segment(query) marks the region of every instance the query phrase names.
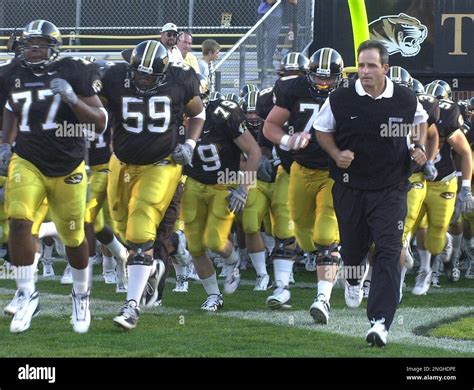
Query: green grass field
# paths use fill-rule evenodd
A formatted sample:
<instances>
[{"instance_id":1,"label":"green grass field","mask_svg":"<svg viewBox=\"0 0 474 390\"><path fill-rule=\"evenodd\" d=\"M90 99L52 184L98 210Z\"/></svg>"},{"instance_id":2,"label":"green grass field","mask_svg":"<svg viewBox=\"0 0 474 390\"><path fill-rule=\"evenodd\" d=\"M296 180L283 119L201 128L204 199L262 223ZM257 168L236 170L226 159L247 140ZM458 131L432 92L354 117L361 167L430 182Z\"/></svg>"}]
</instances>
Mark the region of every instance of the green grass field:
<instances>
[{"instance_id":1,"label":"green grass field","mask_svg":"<svg viewBox=\"0 0 474 390\"><path fill-rule=\"evenodd\" d=\"M387 347L374 349L367 346L365 336L369 326L365 315L366 301L359 309L351 310L345 307L342 288L336 288L331 299L332 310L329 324L325 326L314 324L308 310L314 298L315 291L314 275L302 270L295 275L297 283L291 288L293 308L287 311L271 311L266 308L265 300L269 292L253 292L254 271L244 271L242 285L234 295L226 296L223 310L218 313L204 313L199 308L205 297L205 292L197 282L190 282L190 291L186 294L173 293L174 282L169 278L162 307L143 311L137 329L125 332L113 326L112 319L116 314L124 298L125 294L115 294L115 285L105 285L96 273L91 300L92 322L89 332L82 335L73 333L69 320L71 309L70 293L71 287L60 285L59 279L38 281L42 311L32 322L31 328L25 333L12 335L8 332L10 317L0 316L0 337L2 341L0 356L5 357L153 357L327 357L445 357L474 356L474 280L463 279L454 284L441 277L442 289L431 289L427 296L415 297L406 288L403 300L392 326ZM13 296L15 285L12 280L1 280L0 285L0 303L3 308ZM65 262L55 263L56 274L61 275ZM407 281L408 288L414 285L414 275L408 275Z\"/></svg>"}]
</instances>

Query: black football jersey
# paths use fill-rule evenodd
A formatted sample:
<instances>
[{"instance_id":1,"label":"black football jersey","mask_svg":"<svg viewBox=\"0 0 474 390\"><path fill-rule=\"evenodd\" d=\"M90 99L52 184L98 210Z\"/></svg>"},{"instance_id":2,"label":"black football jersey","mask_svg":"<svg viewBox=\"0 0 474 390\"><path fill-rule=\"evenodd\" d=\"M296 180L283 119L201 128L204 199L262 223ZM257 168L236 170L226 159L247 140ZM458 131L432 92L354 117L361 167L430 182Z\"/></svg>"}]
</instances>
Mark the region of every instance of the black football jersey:
<instances>
[{"instance_id":1,"label":"black football jersey","mask_svg":"<svg viewBox=\"0 0 474 390\"><path fill-rule=\"evenodd\" d=\"M276 98L274 93L274 89L275 88L271 87L260 91L256 107L257 113L261 118L266 119L268 115L274 106ZM279 145L275 145L275 150L280 161L283 167L288 174L290 173L290 168L293 161L292 154L288 151L282 150ZM267 142L273 144L263 135L263 131L260 137L259 135L259 141L263 146ZM284 127L287 127L286 123Z\"/></svg>"},{"instance_id":2,"label":"black football jersey","mask_svg":"<svg viewBox=\"0 0 474 390\"><path fill-rule=\"evenodd\" d=\"M279 79L275 84L275 92L276 100L275 104L290 111L290 117L288 121L288 126L283 129L290 135L296 132L305 132L310 134L310 140L307 147L297 151L291 152L293 159L301 165L307 168L314 169L327 169L329 156L320 146L317 142L315 131L313 126L316 116L324 102L325 98L316 96L316 92L312 90L306 76L287 76Z\"/></svg>"},{"instance_id":3,"label":"black football jersey","mask_svg":"<svg viewBox=\"0 0 474 390\"><path fill-rule=\"evenodd\" d=\"M125 63L119 63L109 68L102 80L103 86L102 94L108 101L107 105L113 119L112 123L113 143L114 152L120 161L131 164L142 165L152 164L169 156L176 146L180 127L182 127L184 107L193 97L200 95L198 79L193 69L183 64L170 64L166 72L165 76L156 92L149 96L141 96L137 95L130 79L129 65Z\"/></svg>"},{"instance_id":4,"label":"black football jersey","mask_svg":"<svg viewBox=\"0 0 474 390\"><path fill-rule=\"evenodd\" d=\"M110 160L111 152L111 129L109 125L105 132L94 139L95 140L89 139L87 140L88 154L88 162L89 166L93 166L106 163Z\"/></svg>"},{"instance_id":5,"label":"black football jersey","mask_svg":"<svg viewBox=\"0 0 474 390\"><path fill-rule=\"evenodd\" d=\"M428 127L435 123L439 120L440 113L439 102L434 96L426 94L421 94L417 96L419 100L428 115L428 119L427 123Z\"/></svg>"},{"instance_id":6,"label":"black football jersey","mask_svg":"<svg viewBox=\"0 0 474 390\"><path fill-rule=\"evenodd\" d=\"M20 61L16 58L11 61L7 62L0 65L0 105L2 112L5 105L8 99L7 81L9 75L14 69Z\"/></svg>"},{"instance_id":7,"label":"black football jersey","mask_svg":"<svg viewBox=\"0 0 474 390\"><path fill-rule=\"evenodd\" d=\"M17 61L4 81L4 89L8 97L7 109L14 113L18 119L19 129L13 150L21 157L31 162L46 176L54 177L67 175L79 165L85 158L86 148L84 131L88 132L94 130L90 124L79 125L79 121L68 105L62 102L60 95L54 95L49 87L51 80L58 78L64 79L69 82L77 95L87 97L95 95L100 87L100 83L97 68L80 59L64 58L50 65L44 74L35 74L21 62Z\"/></svg>"},{"instance_id":8,"label":"black football jersey","mask_svg":"<svg viewBox=\"0 0 474 390\"><path fill-rule=\"evenodd\" d=\"M439 101L434 96L427 94L418 94L418 99L427 113L428 117L427 123L428 127L435 123L439 120L440 112L439 105ZM421 167L413 161L411 163L411 169L413 173L423 172L423 167Z\"/></svg>"},{"instance_id":9,"label":"black football jersey","mask_svg":"<svg viewBox=\"0 0 474 390\"><path fill-rule=\"evenodd\" d=\"M439 181L443 178L451 174L456 170L454 161L452 155L452 148L446 140L458 129L462 128L463 124L462 116L456 103L446 100L439 100L440 116L436 124L439 135L439 144L440 150L435 159L435 165L438 170L438 175L435 181Z\"/></svg>"},{"instance_id":10,"label":"black football jersey","mask_svg":"<svg viewBox=\"0 0 474 390\"><path fill-rule=\"evenodd\" d=\"M246 129L242 122L245 120L245 114L235 102L229 101L216 100L209 103L206 109L206 119L203 130L194 151L192 164L185 166L185 174L204 184L229 184L228 179L236 178L240 167L240 162L241 150L233 141L243 134Z\"/></svg>"}]
</instances>

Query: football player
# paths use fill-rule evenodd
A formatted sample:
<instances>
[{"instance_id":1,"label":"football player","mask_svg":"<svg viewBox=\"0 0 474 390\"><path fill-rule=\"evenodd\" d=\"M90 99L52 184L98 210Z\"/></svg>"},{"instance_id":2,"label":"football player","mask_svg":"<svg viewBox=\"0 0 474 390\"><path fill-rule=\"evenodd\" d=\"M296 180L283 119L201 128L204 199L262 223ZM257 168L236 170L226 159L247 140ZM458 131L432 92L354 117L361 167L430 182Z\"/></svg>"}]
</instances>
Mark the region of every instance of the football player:
<instances>
[{"instance_id":1,"label":"football player","mask_svg":"<svg viewBox=\"0 0 474 390\"><path fill-rule=\"evenodd\" d=\"M267 144L268 141L261 130L259 134L259 143L262 145L267 145L267 150L271 150L271 156L262 152L262 160L260 164L258 174L262 180L265 180L264 176L273 176L277 168L274 188L271 200L271 206L273 222L272 227L272 232L275 238L275 244L270 256L272 260L283 259L292 259L295 255L295 244L293 223L290 219L288 204L288 191L290 168L293 161L292 156L290 152L279 147L279 145ZM290 52L280 61L280 68L279 75L282 79L287 76L305 76L309 69L309 59L301 53L294 52ZM272 87L260 91L256 107L256 111L261 118L266 119L275 104L274 88ZM290 273L289 284L294 283L293 273ZM276 84L284 82L277 80Z\"/></svg>"},{"instance_id":2,"label":"football player","mask_svg":"<svg viewBox=\"0 0 474 390\"><path fill-rule=\"evenodd\" d=\"M427 182L427 192L418 219L420 220L426 213L428 217L428 227L425 240L419 240L417 235L417 243L421 264L412 293L416 295L423 295L429 290L432 276L432 269L430 263L431 255L439 255L445 246L447 232L451 218L458 220L453 215L456 206L458 215L471 212L473 208L473 203L471 191L471 169L472 163L471 150L468 142L461 129L463 125L463 120L458 107L454 102L450 101L448 91L441 83L431 83L425 86L425 92L439 99L440 116L436 124L439 135L439 152L434 160L437 174L434 180ZM462 182L460 192L456 195L458 187L455 164L452 153L453 149L460 157L461 161Z\"/></svg>"},{"instance_id":3,"label":"football player","mask_svg":"<svg viewBox=\"0 0 474 390\"><path fill-rule=\"evenodd\" d=\"M111 155L111 129L109 125L103 134L96 138L88 137L87 139L88 163L90 171L89 176L88 191L88 195L85 220L86 224L85 228L89 246L89 260L90 274L92 277L93 271L93 266L95 262L96 249L95 240L97 239L103 246L102 250L103 256L103 276L106 283L111 284L117 283L116 288L116 292L125 292L127 287L126 274L126 263L128 256L128 252L124 245L114 236L114 223L111 218L107 203L107 183L109 170L108 168ZM114 64L102 61L97 61L89 57L99 69L99 73L102 79L108 68ZM116 265L113 257L113 255L117 261Z\"/></svg>"},{"instance_id":4,"label":"football player","mask_svg":"<svg viewBox=\"0 0 474 390\"><path fill-rule=\"evenodd\" d=\"M317 143L312 125L319 110L331 91L337 88L342 77L343 65L342 57L335 49L323 48L311 55L308 76L288 76L280 79L275 88L276 104L268 116L263 129L265 137L282 148L292 151L294 160L291 169L288 194L290 215L294 223L295 235L300 246L305 252L310 252L318 278L318 289L316 298L310 308L310 313L316 323L327 324L329 317L330 306L329 301L340 260L338 245L338 227L331 194L333 182L328 173L328 156ZM267 298L268 307L291 307L290 302L291 295L288 289L289 277L292 270L293 260L284 258L274 260L276 288L273 294ZM283 126L288 120L288 127Z\"/></svg>"},{"instance_id":5,"label":"football player","mask_svg":"<svg viewBox=\"0 0 474 390\"><path fill-rule=\"evenodd\" d=\"M145 306L151 306L156 302L158 295L157 287L164 272L164 265L161 260L153 259L153 246L156 236L156 231L173 197L182 173L182 166L190 162L205 119L205 112L199 94L199 85L195 72L186 64L169 62L167 50L160 42L150 40L139 43L133 50L123 50L122 55L126 62L117 64L108 70L103 79L103 96L113 117L113 140L114 152L109 162L108 195L109 208L120 238L130 249L128 260L128 288L126 301L113 321L117 325L125 329L135 328L139 318L139 304L145 289L149 284L145 296ZM183 111L188 115L185 144L178 144L179 127L182 123Z\"/></svg>"},{"instance_id":6,"label":"football player","mask_svg":"<svg viewBox=\"0 0 474 390\"><path fill-rule=\"evenodd\" d=\"M405 265L405 261L412 258L409 252L410 241L410 237L424 200L426 196L426 180L434 180L437 175L437 171L435 167L434 160L438 150L438 146L439 138L436 123L439 119L439 107L438 100L432 96L424 93L418 93L418 98L429 117L428 121L427 138L425 143L426 147L426 155L427 161L424 167L419 166L413 162L413 173L410 177L411 188L407 196L407 215L405 220L401 254L400 261L401 267L400 302L402 298L404 279L408 268L413 267L412 263ZM397 66L393 66L389 68L388 76L393 82L408 88L414 89L414 80L409 73L404 68Z\"/></svg>"},{"instance_id":7,"label":"football player","mask_svg":"<svg viewBox=\"0 0 474 390\"><path fill-rule=\"evenodd\" d=\"M266 161L271 159L271 154L273 145L270 142L270 148L269 145L259 144L262 154L261 160L259 166L265 165L265 171L259 169L257 173L257 186L250 189L246 205L242 215L242 224L243 230L246 236L246 247L250 258L257 275L254 291L266 291L269 285L269 276L267 272L266 265L265 247L260 230L265 216L270 210L271 200L274 188L274 183L277 170L267 166ZM251 91L242 98L242 108L245 114L245 124L247 128L257 141L260 137L261 129L263 125L263 121L257 114L256 109L258 98L258 91ZM271 227L267 232L271 233Z\"/></svg>"},{"instance_id":8,"label":"football player","mask_svg":"<svg viewBox=\"0 0 474 390\"><path fill-rule=\"evenodd\" d=\"M17 291L11 305L16 308L10 327L11 332L18 333L29 329L32 317L39 312L39 299L34 280L36 266L35 243L31 231L35 213L46 196L60 238L65 243L67 255L72 268L73 283L72 296L73 305L72 316L73 329L80 333L87 332L90 324L88 281L88 248L84 233L84 219L87 184L84 159L85 153L84 124L92 126L99 135L106 129L107 114L96 94L100 86L97 70L83 61L70 58L59 59L61 34L55 25L45 20L35 20L27 25L22 34L20 42L20 61L15 63L4 82L4 92L8 97L8 102L4 110L2 142L0 149L2 169L11 156L8 172L7 214L10 221L10 231L9 244L12 263L18 267ZM9 151L14 141L13 154ZM71 125L75 131L70 132Z\"/></svg>"},{"instance_id":9,"label":"football player","mask_svg":"<svg viewBox=\"0 0 474 390\"><path fill-rule=\"evenodd\" d=\"M182 202L182 218L185 224L185 232L188 242L188 247L201 282L208 296L200 308L207 311L216 311L222 307L223 299L218 286L214 266L207 256L206 250L209 249L222 257L224 263L223 268L225 275L224 292L230 294L236 290L240 282L238 255L229 237L235 215L244 210L250 185L255 184L255 175L261 155L259 147L244 123L245 116L240 108L235 102L224 100L214 100L208 102L206 110L206 121L191 164L184 168L187 176ZM239 170L241 153L245 153L247 159L243 176L244 180L240 180L241 174Z\"/></svg>"}]
</instances>

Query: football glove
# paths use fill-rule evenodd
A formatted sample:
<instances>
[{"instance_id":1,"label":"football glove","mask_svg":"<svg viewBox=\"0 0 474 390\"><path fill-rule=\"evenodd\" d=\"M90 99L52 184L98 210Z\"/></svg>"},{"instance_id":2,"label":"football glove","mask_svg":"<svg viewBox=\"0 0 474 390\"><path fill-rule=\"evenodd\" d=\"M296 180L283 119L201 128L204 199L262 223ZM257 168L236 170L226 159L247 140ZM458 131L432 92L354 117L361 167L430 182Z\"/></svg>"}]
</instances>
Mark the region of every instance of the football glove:
<instances>
[{"instance_id":1,"label":"football glove","mask_svg":"<svg viewBox=\"0 0 474 390\"><path fill-rule=\"evenodd\" d=\"M424 168L424 176L426 180L431 181L432 181L437 177L438 173L438 172L433 161L429 160L428 160L425 165Z\"/></svg>"},{"instance_id":2,"label":"football glove","mask_svg":"<svg viewBox=\"0 0 474 390\"><path fill-rule=\"evenodd\" d=\"M65 79L56 78L50 81L50 87L51 91L55 94L59 94L64 102L71 106L75 105L78 101L78 97L74 91L72 87Z\"/></svg>"},{"instance_id":3,"label":"football glove","mask_svg":"<svg viewBox=\"0 0 474 390\"><path fill-rule=\"evenodd\" d=\"M189 164L192 160L193 154L193 148L190 144L186 143L182 144L178 144L172 153L172 156L176 163L184 166Z\"/></svg>"},{"instance_id":4,"label":"football glove","mask_svg":"<svg viewBox=\"0 0 474 390\"><path fill-rule=\"evenodd\" d=\"M4 144L0 144L0 175L3 176L7 176L8 166L12 155L11 146L11 145L7 143L2 143Z\"/></svg>"},{"instance_id":5,"label":"football glove","mask_svg":"<svg viewBox=\"0 0 474 390\"><path fill-rule=\"evenodd\" d=\"M473 208L473 200L471 190L471 188L467 186L462 186L460 191L457 196L457 200L460 204L460 209L463 214L468 214L472 212Z\"/></svg>"},{"instance_id":6,"label":"football glove","mask_svg":"<svg viewBox=\"0 0 474 390\"><path fill-rule=\"evenodd\" d=\"M248 194L246 189L245 189L242 185L237 188L234 188L230 189L230 194L227 199L229 200L229 204L228 209L235 214L237 214L243 211L244 210L247 199Z\"/></svg>"},{"instance_id":7,"label":"football glove","mask_svg":"<svg viewBox=\"0 0 474 390\"><path fill-rule=\"evenodd\" d=\"M267 155L262 154L259 166L257 172L257 178L260 180L267 182L272 182L274 177L274 172L275 168L272 161L268 159Z\"/></svg>"}]
</instances>

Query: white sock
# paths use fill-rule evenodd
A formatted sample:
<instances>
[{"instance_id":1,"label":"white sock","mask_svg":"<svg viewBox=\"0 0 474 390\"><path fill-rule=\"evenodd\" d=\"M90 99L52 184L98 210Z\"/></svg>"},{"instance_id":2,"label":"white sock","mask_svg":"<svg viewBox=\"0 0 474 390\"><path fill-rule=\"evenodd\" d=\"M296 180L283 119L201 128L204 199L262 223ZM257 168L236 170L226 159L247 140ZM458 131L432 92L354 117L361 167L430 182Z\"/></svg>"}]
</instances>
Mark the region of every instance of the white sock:
<instances>
[{"instance_id":1,"label":"white sock","mask_svg":"<svg viewBox=\"0 0 474 390\"><path fill-rule=\"evenodd\" d=\"M427 250L423 250L419 249L418 252L419 252L420 260L420 270L425 272L429 272L431 269L430 263L431 253Z\"/></svg>"},{"instance_id":2,"label":"white sock","mask_svg":"<svg viewBox=\"0 0 474 390\"><path fill-rule=\"evenodd\" d=\"M280 281L282 282L284 286L288 286L289 282L290 275L293 269L293 262L292 260L284 259L277 259L273 260L274 268L275 281Z\"/></svg>"},{"instance_id":3,"label":"white sock","mask_svg":"<svg viewBox=\"0 0 474 390\"><path fill-rule=\"evenodd\" d=\"M452 235L453 241L453 252L452 257L455 258L459 258L461 253L461 246L463 235L462 233L458 235Z\"/></svg>"},{"instance_id":4,"label":"white sock","mask_svg":"<svg viewBox=\"0 0 474 390\"><path fill-rule=\"evenodd\" d=\"M176 277L181 276L186 276L186 273L187 267L181 266L174 263L173 262L173 266L175 270L176 276Z\"/></svg>"},{"instance_id":5,"label":"white sock","mask_svg":"<svg viewBox=\"0 0 474 390\"><path fill-rule=\"evenodd\" d=\"M16 266L16 282L17 288L26 291L30 296L35 290L35 280L34 275L35 277L36 266L35 261L33 264L26 266Z\"/></svg>"},{"instance_id":6,"label":"white sock","mask_svg":"<svg viewBox=\"0 0 474 390\"><path fill-rule=\"evenodd\" d=\"M275 241L274 237L264 232L261 232L261 235L264 242L264 244L266 248L269 253L273 253L272 252L275 246Z\"/></svg>"},{"instance_id":7,"label":"white sock","mask_svg":"<svg viewBox=\"0 0 474 390\"><path fill-rule=\"evenodd\" d=\"M225 264L230 265L235 264L238 260L238 255L235 249L232 249L232 252L229 257L226 258L222 257L223 260Z\"/></svg>"},{"instance_id":8,"label":"white sock","mask_svg":"<svg viewBox=\"0 0 474 390\"><path fill-rule=\"evenodd\" d=\"M405 276L407 271L407 267L403 266L401 270L400 288L400 295L402 295L403 291L403 287Z\"/></svg>"},{"instance_id":9,"label":"white sock","mask_svg":"<svg viewBox=\"0 0 474 390\"><path fill-rule=\"evenodd\" d=\"M38 238L43 238L47 236L56 236L58 235L56 227L54 223L55 222L46 222L41 224L38 235Z\"/></svg>"},{"instance_id":10,"label":"white sock","mask_svg":"<svg viewBox=\"0 0 474 390\"><path fill-rule=\"evenodd\" d=\"M127 250L118 240L115 236L114 236L112 241L108 244L106 246L112 253L115 257L123 259L123 261L126 261L127 254Z\"/></svg>"},{"instance_id":11,"label":"white sock","mask_svg":"<svg viewBox=\"0 0 474 390\"><path fill-rule=\"evenodd\" d=\"M88 259L88 274L89 272L88 285L90 289L92 287L93 279L93 272L95 256L90 256Z\"/></svg>"},{"instance_id":12,"label":"white sock","mask_svg":"<svg viewBox=\"0 0 474 390\"><path fill-rule=\"evenodd\" d=\"M201 279L201 282L205 290L208 295L215 294L220 294L220 292L217 281L216 274L217 273L213 273L211 276L205 279Z\"/></svg>"},{"instance_id":13,"label":"white sock","mask_svg":"<svg viewBox=\"0 0 474 390\"><path fill-rule=\"evenodd\" d=\"M266 263L265 251L260 251L262 252L249 253L249 256L256 271L257 276L258 275L265 275L267 274Z\"/></svg>"},{"instance_id":14,"label":"white sock","mask_svg":"<svg viewBox=\"0 0 474 390\"><path fill-rule=\"evenodd\" d=\"M431 267L431 271L434 273L438 273L439 271L439 265L440 261L437 255L434 259L433 263Z\"/></svg>"},{"instance_id":15,"label":"white sock","mask_svg":"<svg viewBox=\"0 0 474 390\"><path fill-rule=\"evenodd\" d=\"M323 280L319 280L317 284L317 295L322 294L325 296L327 301L331 300L330 299L333 286L333 283L328 281Z\"/></svg>"},{"instance_id":16,"label":"white sock","mask_svg":"<svg viewBox=\"0 0 474 390\"><path fill-rule=\"evenodd\" d=\"M53 245L55 244L48 246L50 245L43 244L43 251L42 256L47 259L51 259L53 257L52 255L53 249Z\"/></svg>"},{"instance_id":17,"label":"white sock","mask_svg":"<svg viewBox=\"0 0 474 390\"><path fill-rule=\"evenodd\" d=\"M73 289L76 294L84 294L88 291L89 285L89 266L83 269L78 269L74 268L71 264L71 272L73 283Z\"/></svg>"},{"instance_id":18,"label":"white sock","mask_svg":"<svg viewBox=\"0 0 474 390\"><path fill-rule=\"evenodd\" d=\"M135 300L137 303L137 307L140 303L140 301L147 283L148 279L151 274L152 266L144 265L139 265L135 264L133 265L128 265L128 283L127 300Z\"/></svg>"},{"instance_id":19,"label":"white sock","mask_svg":"<svg viewBox=\"0 0 474 390\"><path fill-rule=\"evenodd\" d=\"M364 279L369 281L371 280L373 267L369 264L368 263L369 268L366 279Z\"/></svg>"},{"instance_id":20,"label":"white sock","mask_svg":"<svg viewBox=\"0 0 474 390\"><path fill-rule=\"evenodd\" d=\"M115 270L115 261L113 256L107 256L103 254L103 271L106 272L110 272Z\"/></svg>"}]
</instances>

